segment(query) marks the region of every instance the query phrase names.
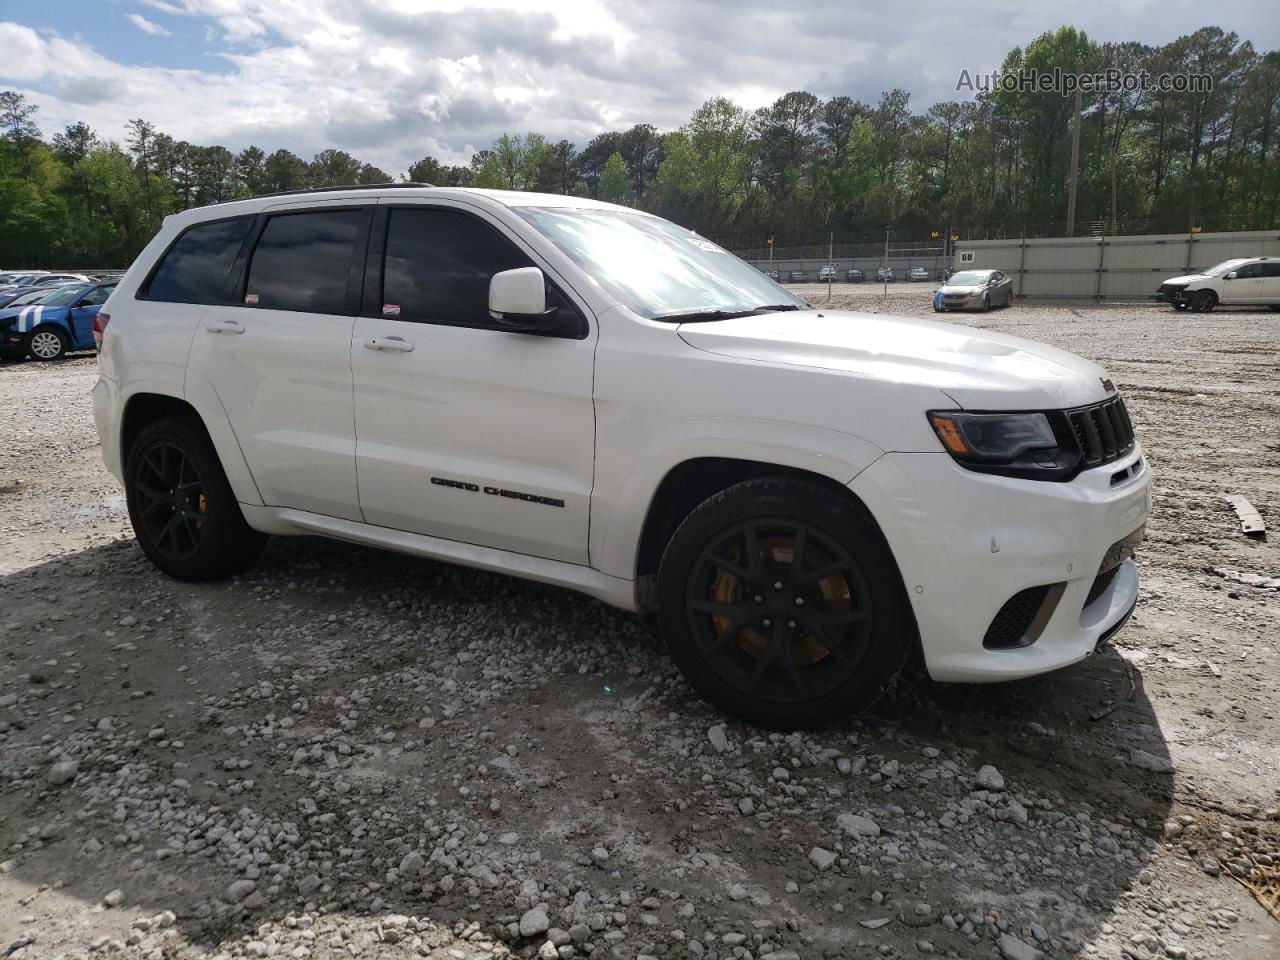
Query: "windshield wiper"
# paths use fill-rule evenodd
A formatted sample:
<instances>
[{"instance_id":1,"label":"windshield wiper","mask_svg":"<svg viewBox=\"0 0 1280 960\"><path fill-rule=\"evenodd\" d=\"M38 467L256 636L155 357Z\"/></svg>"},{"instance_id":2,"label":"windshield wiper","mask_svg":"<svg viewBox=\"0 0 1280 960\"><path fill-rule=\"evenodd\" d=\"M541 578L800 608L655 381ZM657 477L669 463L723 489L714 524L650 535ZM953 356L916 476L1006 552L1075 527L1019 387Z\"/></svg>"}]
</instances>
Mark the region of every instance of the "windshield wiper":
<instances>
[{"instance_id":1,"label":"windshield wiper","mask_svg":"<svg viewBox=\"0 0 1280 960\"><path fill-rule=\"evenodd\" d=\"M652 318L656 321L684 323L691 322L711 322L773 312L799 310L804 308L794 304L770 304L738 310L710 309L701 309L663 315Z\"/></svg>"}]
</instances>

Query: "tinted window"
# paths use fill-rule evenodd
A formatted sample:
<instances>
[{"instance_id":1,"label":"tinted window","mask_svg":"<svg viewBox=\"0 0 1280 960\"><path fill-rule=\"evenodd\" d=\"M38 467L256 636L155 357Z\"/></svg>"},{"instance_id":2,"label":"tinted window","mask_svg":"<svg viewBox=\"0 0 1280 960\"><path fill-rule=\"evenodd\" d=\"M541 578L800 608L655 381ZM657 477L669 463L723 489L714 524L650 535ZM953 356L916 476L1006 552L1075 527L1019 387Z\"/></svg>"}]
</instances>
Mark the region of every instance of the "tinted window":
<instances>
[{"instance_id":1,"label":"tinted window","mask_svg":"<svg viewBox=\"0 0 1280 960\"><path fill-rule=\"evenodd\" d=\"M348 209L279 215L270 217L252 256L243 302L264 308L339 314L348 313L346 297L350 268L358 237L366 217L365 211Z\"/></svg>"},{"instance_id":2,"label":"tinted window","mask_svg":"<svg viewBox=\"0 0 1280 960\"><path fill-rule=\"evenodd\" d=\"M1247 264L1239 267L1234 271L1236 275L1236 279L1245 279L1256 278L1262 275L1261 264Z\"/></svg>"},{"instance_id":3,"label":"tinted window","mask_svg":"<svg viewBox=\"0 0 1280 960\"><path fill-rule=\"evenodd\" d=\"M523 252L489 225L464 214L434 209L395 209L389 213L382 302L384 315L395 316L394 307L401 318L475 326L494 326L488 311L488 292L490 277L501 271L534 265ZM548 305L557 303L549 292Z\"/></svg>"},{"instance_id":4,"label":"tinted window","mask_svg":"<svg viewBox=\"0 0 1280 960\"><path fill-rule=\"evenodd\" d=\"M1260 264L1262 277L1280 277L1280 262L1269 262Z\"/></svg>"},{"instance_id":5,"label":"tinted window","mask_svg":"<svg viewBox=\"0 0 1280 960\"><path fill-rule=\"evenodd\" d=\"M252 216L202 224L186 230L167 252L152 276L145 295L150 299L170 302L211 303L223 300L228 272L253 221Z\"/></svg>"}]
</instances>

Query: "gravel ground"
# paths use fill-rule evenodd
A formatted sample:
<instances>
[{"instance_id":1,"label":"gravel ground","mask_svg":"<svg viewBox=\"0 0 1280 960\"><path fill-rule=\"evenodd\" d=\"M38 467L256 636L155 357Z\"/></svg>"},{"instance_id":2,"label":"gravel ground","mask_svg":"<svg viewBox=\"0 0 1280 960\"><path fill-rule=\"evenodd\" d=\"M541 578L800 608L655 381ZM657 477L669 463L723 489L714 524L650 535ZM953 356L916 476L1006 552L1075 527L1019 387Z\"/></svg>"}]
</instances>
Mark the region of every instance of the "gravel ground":
<instances>
[{"instance_id":1,"label":"gravel ground","mask_svg":"<svg viewBox=\"0 0 1280 960\"><path fill-rule=\"evenodd\" d=\"M966 320L1060 345L1106 364L1126 397L1158 479L1137 616L1109 651L1054 675L992 687L941 686L911 675L873 715L809 734L782 736L721 719L689 691L639 619L559 589L320 540L276 539L252 572L226 584L182 585L154 572L131 541L121 494L103 468L89 408L94 358L0 369L0 669L0 953L13 957L682 957L703 958L918 957L1264 958L1280 956L1280 925L1266 913L1279 891L1280 551L1243 535L1222 493L1244 492L1276 526L1280 509L1280 314L1225 310L1194 317L1142 305L1023 305ZM836 305L931 316L925 284L836 288ZM801 291L823 304L825 286Z\"/></svg>"}]
</instances>

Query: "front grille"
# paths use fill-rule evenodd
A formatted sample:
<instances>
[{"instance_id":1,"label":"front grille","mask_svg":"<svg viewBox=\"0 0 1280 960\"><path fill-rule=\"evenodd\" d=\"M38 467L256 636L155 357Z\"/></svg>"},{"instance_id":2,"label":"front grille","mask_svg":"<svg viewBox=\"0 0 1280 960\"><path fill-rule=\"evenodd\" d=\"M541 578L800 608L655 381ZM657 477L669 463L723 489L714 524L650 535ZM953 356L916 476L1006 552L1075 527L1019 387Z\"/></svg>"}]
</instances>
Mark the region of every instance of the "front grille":
<instances>
[{"instance_id":1,"label":"front grille","mask_svg":"<svg viewBox=\"0 0 1280 960\"><path fill-rule=\"evenodd\" d=\"M1186 289L1187 284L1178 284L1162 283L1158 289L1158 293L1171 294L1180 292Z\"/></svg>"},{"instance_id":2,"label":"front grille","mask_svg":"<svg viewBox=\"0 0 1280 960\"><path fill-rule=\"evenodd\" d=\"M983 646L990 649L1005 649L1022 646L1029 630L1048 594L1051 586L1045 585L1022 590L1005 602L991 623L984 636Z\"/></svg>"},{"instance_id":3,"label":"front grille","mask_svg":"<svg viewBox=\"0 0 1280 960\"><path fill-rule=\"evenodd\" d=\"M1092 604L1109 588L1120 569L1119 564L1109 570L1102 572L1095 578L1087 596L1084 606L1088 607Z\"/></svg>"},{"instance_id":4,"label":"front grille","mask_svg":"<svg viewBox=\"0 0 1280 960\"><path fill-rule=\"evenodd\" d=\"M1116 461L1133 450L1135 443L1133 428L1122 398L1116 397L1089 407L1068 411L1068 417L1081 453L1081 466L1086 469Z\"/></svg>"}]
</instances>

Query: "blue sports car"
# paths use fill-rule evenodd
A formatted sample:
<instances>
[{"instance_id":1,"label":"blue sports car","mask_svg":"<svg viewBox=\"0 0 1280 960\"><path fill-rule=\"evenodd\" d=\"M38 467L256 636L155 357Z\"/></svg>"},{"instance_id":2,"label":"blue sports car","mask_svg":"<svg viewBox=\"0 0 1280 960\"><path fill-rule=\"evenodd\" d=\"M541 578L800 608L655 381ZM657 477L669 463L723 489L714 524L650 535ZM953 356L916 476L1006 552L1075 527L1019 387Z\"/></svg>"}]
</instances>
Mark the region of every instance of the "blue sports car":
<instances>
[{"instance_id":1,"label":"blue sports car","mask_svg":"<svg viewBox=\"0 0 1280 960\"><path fill-rule=\"evenodd\" d=\"M7 359L20 359L26 355L41 361L57 360L74 350L91 350L95 348L93 324L100 308L114 290L115 282L105 283L79 283L57 288L35 302L23 306L0 309L0 355Z\"/></svg>"}]
</instances>

